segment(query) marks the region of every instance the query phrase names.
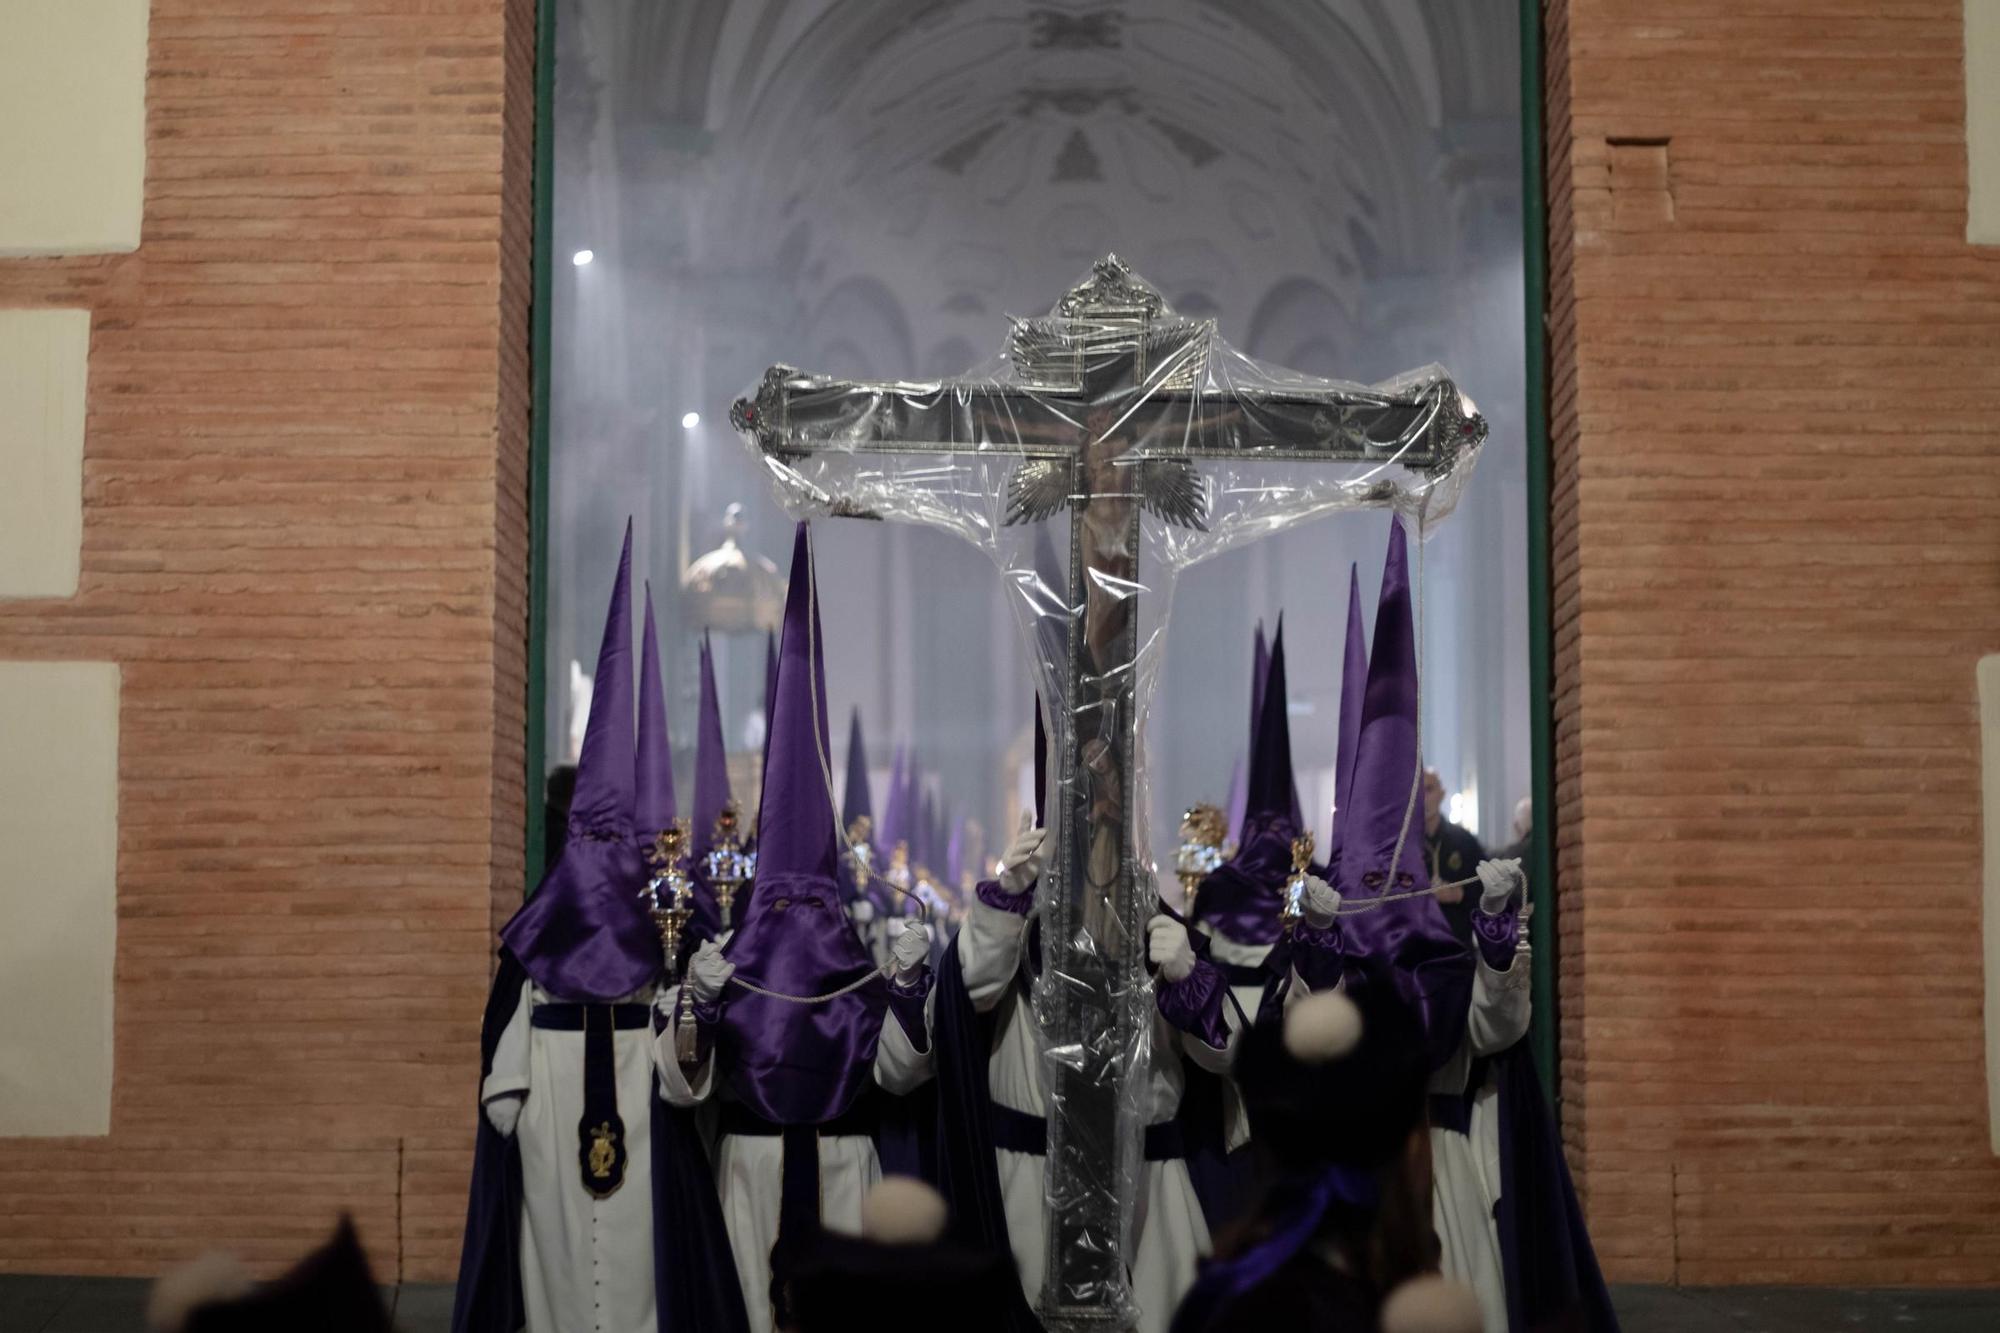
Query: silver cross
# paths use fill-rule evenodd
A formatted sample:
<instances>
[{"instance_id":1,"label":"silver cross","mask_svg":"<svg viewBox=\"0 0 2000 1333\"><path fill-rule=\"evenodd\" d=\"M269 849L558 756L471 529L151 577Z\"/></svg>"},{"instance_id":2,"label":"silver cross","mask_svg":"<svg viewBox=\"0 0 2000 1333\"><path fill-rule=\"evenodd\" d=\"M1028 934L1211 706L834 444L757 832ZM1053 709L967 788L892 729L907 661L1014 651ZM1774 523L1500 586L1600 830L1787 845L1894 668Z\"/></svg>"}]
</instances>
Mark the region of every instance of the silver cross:
<instances>
[{"instance_id":1,"label":"silver cross","mask_svg":"<svg viewBox=\"0 0 2000 1333\"><path fill-rule=\"evenodd\" d=\"M1051 617L1044 587L1031 649L1049 706L1059 781L1050 806L1056 844L1039 888L1045 964L1036 993L1050 1111L1046 1171L1051 1210L1042 1315L1051 1329L1104 1329L1120 1321L1129 1303L1125 1265L1143 1132L1136 1095L1152 1012L1143 931L1157 899L1135 843L1139 554L1143 514L1180 529L1206 530L1213 498L1198 463L1228 459L1234 474L1255 473L1260 462L1376 464L1434 478L1448 473L1484 439L1486 424L1441 374L1386 393L1277 371L1243 375L1209 322L1177 317L1155 289L1110 255L1045 318L1015 322L1007 346L1008 373L994 378L915 383L841 381L775 365L730 417L767 461L772 477L792 509L831 515L925 519L975 537L936 487L964 486L964 475L1006 477L991 509L1005 525L1041 523L1066 510L1070 514L1066 599ZM919 467L867 466L866 459L902 455L974 456L992 465L942 480ZM1397 485L1376 479L1352 503L1395 504Z\"/></svg>"}]
</instances>

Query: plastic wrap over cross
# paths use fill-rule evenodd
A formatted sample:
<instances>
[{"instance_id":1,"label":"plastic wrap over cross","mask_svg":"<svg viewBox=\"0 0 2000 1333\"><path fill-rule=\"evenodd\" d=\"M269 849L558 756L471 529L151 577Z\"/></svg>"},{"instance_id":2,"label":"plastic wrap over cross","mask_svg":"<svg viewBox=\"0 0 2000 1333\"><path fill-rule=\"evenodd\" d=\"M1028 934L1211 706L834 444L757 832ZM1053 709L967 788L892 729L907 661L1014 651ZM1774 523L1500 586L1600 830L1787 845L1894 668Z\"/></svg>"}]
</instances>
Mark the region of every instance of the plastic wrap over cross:
<instances>
[{"instance_id":1,"label":"plastic wrap over cross","mask_svg":"<svg viewBox=\"0 0 2000 1333\"><path fill-rule=\"evenodd\" d=\"M1057 842L1037 895L1046 955L1035 993L1048 1092L1049 1277L1041 1308L1054 1327L1087 1326L1130 1315L1123 1267L1135 1198L1153 1011L1143 927L1159 906L1143 820L1146 773L1141 747L1178 571L1204 558L1325 513L1393 506L1421 533L1455 507L1487 426L1443 370L1432 366L1374 386L1318 378L1258 362L1228 345L1211 321L1184 318L1117 257L1106 257L1043 318L1013 318L1000 354L956 379L925 382L848 382L776 365L730 415L795 516L838 516L924 523L957 533L989 553L1010 589L1054 734L1048 807Z\"/></svg>"}]
</instances>

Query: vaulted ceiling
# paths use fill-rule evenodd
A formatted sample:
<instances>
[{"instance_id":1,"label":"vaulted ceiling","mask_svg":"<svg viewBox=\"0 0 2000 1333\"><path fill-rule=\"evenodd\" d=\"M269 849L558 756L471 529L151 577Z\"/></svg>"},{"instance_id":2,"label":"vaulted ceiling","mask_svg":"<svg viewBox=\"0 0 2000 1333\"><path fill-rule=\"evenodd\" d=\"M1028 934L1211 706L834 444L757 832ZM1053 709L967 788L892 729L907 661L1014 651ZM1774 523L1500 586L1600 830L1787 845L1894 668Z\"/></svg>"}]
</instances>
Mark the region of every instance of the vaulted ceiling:
<instances>
[{"instance_id":1,"label":"vaulted ceiling","mask_svg":"<svg viewBox=\"0 0 2000 1333\"><path fill-rule=\"evenodd\" d=\"M640 514L642 558L663 579L718 540L722 506L747 501L753 548L783 551L784 525L754 464L720 424L728 403L774 360L843 375L927 379L961 372L1000 350L1010 314L1039 314L1108 250L1121 254L1186 313L1215 317L1222 337L1253 356L1304 371L1369 381L1431 361L1445 361L1495 424L1479 479L1514 484L1469 497L1433 557L1445 620L1501 642L1520 593L1519 38L1515 6L1496 0L687 0L559 0L555 247L595 252L595 264L557 270L552 648L559 669L596 640L602 553L630 512ZM935 747L935 760L974 785L992 780L992 700L1025 696L1007 611L981 555L952 538L895 525L830 525L822 535L851 583L822 590L837 634L830 666L871 718ZM1234 679L1236 621L1324 593L1323 570L1380 558L1376 527L1333 525L1232 567L1226 582L1182 589L1184 611L1225 632L1183 640L1182 682ZM1525 657L1509 640L1501 662L1426 689L1431 708L1457 708L1491 730L1525 689ZM1199 770L1221 735L1195 707L1163 742L1165 762ZM1444 744L1526 768L1524 740L1476 735L1447 713ZM749 699L762 672L757 646L732 692ZM1324 627L1317 616L1294 628L1308 649ZM1300 754L1324 738L1302 725ZM663 624L696 614L665 606Z\"/></svg>"},{"instance_id":2,"label":"vaulted ceiling","mask_svg":"<svg viewBox=\"0 0 2000 1333\"><path fill-rule=\"evenodd\" d=\"M794 356L827 369L902 375L953 371L996 346L1002 312L1044 305L1099 254L1117 248L1187 311L1223 315L1226 334L1255 354L1330 362L1346 347L1375 345L1385 283L1410 285L1419 304L1466 257L1497 188L1514 196L1517 55L1513 8L1486 0L1279 0L1126 4L778 0L573 0L560 27L563 168L615 183L621 199L582 204L619 213L622 252L726 319L768 320L806 338Z\"/></svg>"}]
</instances>

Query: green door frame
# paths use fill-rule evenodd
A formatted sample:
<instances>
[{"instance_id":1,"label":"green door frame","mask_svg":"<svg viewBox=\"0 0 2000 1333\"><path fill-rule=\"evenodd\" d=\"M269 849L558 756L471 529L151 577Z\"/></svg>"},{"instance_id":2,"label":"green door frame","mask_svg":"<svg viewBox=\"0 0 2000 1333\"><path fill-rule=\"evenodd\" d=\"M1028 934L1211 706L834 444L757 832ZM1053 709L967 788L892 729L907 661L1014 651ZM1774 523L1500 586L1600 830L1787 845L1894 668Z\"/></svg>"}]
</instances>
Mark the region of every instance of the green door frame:
<instances>
[{"instance_id":1,"label":"green door frame","mask_svg":"<svg viewBox=\"0 0 2000 1333\"><path fill-rule=\"evenodd\" d=\"M1548 433L1547 274L1548 260L1544 144L1542 0L1520 0L1520 67L1524 313L1525 399L1529 621L1532 834L1529 873L1536 904L1532 1045L1550 1105L1556 1105L1559 1089L1558 935L1555 885L1554 716L1551 533L1551 463Z\"/></svg>"},{"instance_id":2,"label":"green door frame","mask_svg":"<svg viewBox=\"0 0 2000 1333\"><path fill-rule=\"evenodd\" d=\"M1533 1046L1552 1104L1558 1084L1557 905L1554 889L1554 741L1550 537L1550 460L1547 424L1547 234L1543 158L1542 0L1519 0L1526 413L1533 831L1530 873L1537 895ZM537 17L533 191L532 427L531 431L529 625L525 751L525 894L538 882L545 849L543 818L547 732L545 715L548 579L554 104L556 0L539 0Z\"/></svg>"},{"instance_id":3,"label":"green door frame","mask_svg":"<svg viewBox=\"0 0 2000 1333\"><path fill-rule=\"evenodd\" d=\"M530 559L528 597L529 608L525 753L525 898L539 882L546 849L544 819L547 739L546 716L547 669L551 371L555 37L557 0L540 0L536 7L535 120L533 131L533 216L531 338L532 387L529 504Z\"/></svg>"}]
</instances>

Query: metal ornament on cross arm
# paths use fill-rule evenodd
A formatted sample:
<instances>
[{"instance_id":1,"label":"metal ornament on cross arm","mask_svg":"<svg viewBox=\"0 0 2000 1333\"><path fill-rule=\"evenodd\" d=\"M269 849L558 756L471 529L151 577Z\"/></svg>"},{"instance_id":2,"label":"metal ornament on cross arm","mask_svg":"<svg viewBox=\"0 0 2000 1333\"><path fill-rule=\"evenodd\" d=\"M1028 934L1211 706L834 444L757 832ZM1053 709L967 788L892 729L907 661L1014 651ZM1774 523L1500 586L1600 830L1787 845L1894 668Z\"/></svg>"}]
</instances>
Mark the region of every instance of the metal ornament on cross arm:
<instances>
[{"instance_id":1,"label":"metal ornament on cross arm","mask_svg":"<svg viewBox=\"0 0 2000 1333\"><path fill-rule=\"evenodd\" d=\"M933 382L844 381L774 365L730 415L794 515L888 518L928 523L972 540L1000 563L1025 628L1051 724L1053 846L1038 888L1045 963L1034 993L1049 1104L1047 1274L1040 1311L1051 1330L1122 1328L1134 1316L1125 1276L1146 1109L1140 1097L1154 1011L1143 929L1156 901L1151 861L1142 854L1142 713L1159 660L1160 630L1142 633L1142 609L1162 626L1177 569L1321 513L1389 506L1434 522L1451 509L1487 428L1447 375L1434 367L1376 387L1333 381L1263 365L1227 346L1211 321L1179 317L1157 290L1111 256L1041 318L1014 320L1002 359L980 374ZM1053 540L1028 555L1026 535L1067 518L1067 563L1060 571Z\"/></svg>"},{"instance_id":2,"label":"metal ornament on cross arm","mask_svg":"<svg viewBox=\"0 0 2000 1333\"><path fill-rule=\"evenodd\" d=\"M675 818L644 853L651 873L645 887L641 892L662 945L665 975L671 979L677 972L682 934L692 914L692 883L687 873L686 862L690 840L690 828L686 818Z\"/></svg>"}]
</instances>

